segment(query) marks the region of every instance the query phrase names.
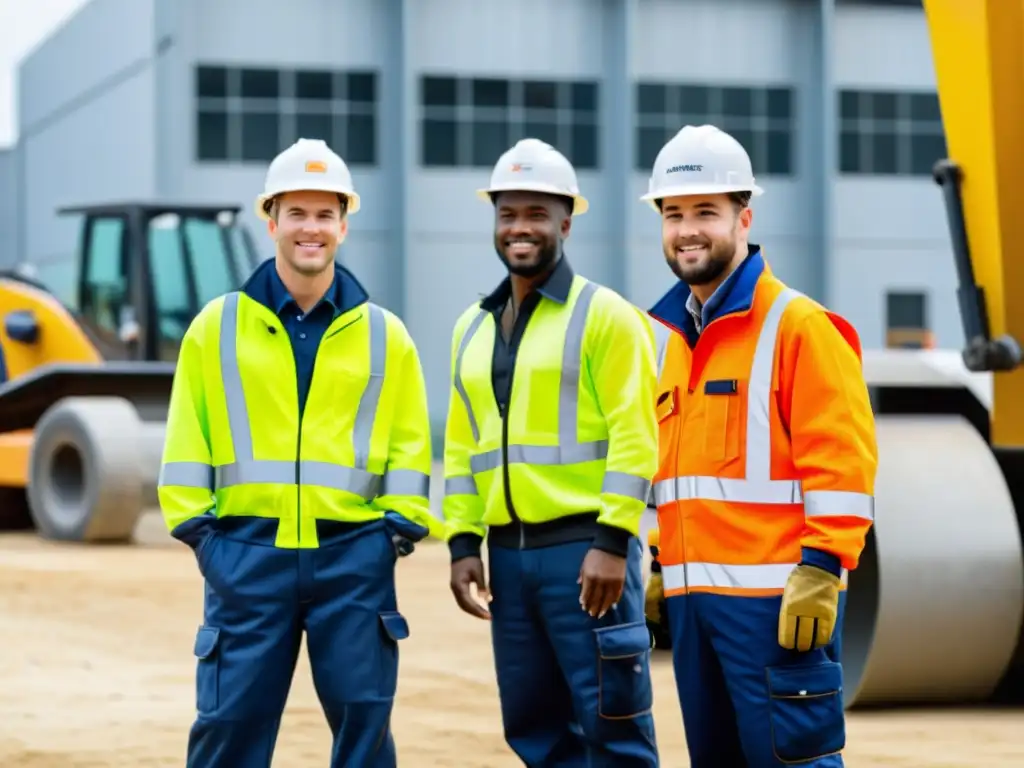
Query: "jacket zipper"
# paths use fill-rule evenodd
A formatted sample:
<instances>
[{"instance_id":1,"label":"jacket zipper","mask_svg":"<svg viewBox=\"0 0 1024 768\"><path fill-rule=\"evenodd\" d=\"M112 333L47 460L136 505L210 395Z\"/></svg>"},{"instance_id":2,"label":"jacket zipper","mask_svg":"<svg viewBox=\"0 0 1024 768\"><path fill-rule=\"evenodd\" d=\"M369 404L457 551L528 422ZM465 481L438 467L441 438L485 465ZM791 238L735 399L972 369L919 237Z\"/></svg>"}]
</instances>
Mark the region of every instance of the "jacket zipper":
<instances>
[{"instance_id":1,"label":"jacket zipper","mask_svg":"<svg viewBox=\"0 0 1024 768\"><path fill-rule=\"evenodd\" d=\"M510 484L510 474L508 458L508 417L515 366L515 354L510 356L509 386L506 401L501 410L502 422L502 461L504 492L506 507L512 521L519 524L519 548L523 549L525 545L525 533L521 519L517 515L512 498Z\"/></svg>"}]
</instances>

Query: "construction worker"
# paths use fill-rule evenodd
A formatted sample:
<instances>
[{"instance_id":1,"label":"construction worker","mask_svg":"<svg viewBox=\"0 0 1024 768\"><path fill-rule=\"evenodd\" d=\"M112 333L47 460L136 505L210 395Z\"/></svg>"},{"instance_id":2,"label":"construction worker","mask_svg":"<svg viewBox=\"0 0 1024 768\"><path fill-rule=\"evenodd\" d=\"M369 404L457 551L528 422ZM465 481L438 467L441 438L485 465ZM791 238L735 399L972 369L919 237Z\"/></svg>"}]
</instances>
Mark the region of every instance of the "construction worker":
<instances>
[{"instance_id":1,"label":"construction worker","mask_svg":"<svg viewBox=\"0 0 1024 768\"><path fill-rule=\"evenodd\" d=\"M335 253L361 203L345 163L323 141L301 139L272 160L256 207L276 245L276 255L259 266L241 289L211 301L191 323L183 341L172 390L158 495L171 534L194 549L205 584L205 612L195 640L198 712L188 742L188 766L212 768L269 767L304 630L314 682L333 736L332 766L395 767L396 753L389 725L398 672L397 642L408 636L407 623L396 607L395 562L429 532L442 537L444 527L430 515L428 500L431 447L425 385L418 354L405 326L396 316L368 301L367 293L352 274L335 263Z\"/></svg>"},{"instance_id":2,"label":"construction worker","mask_svg":"<svg viewBox=\"0 0 1024 768\"><path fill-rule=\"evenodd\" d=\"M462 611L490 621L505 740L527 766L657 766L649 665L650 639L645 620L639 525L657 462L654 399L656 371L651 330L643 314L611 290L574 274L562 248L575 218L588 210L571 163L550 145L525 138L501 156L481 197L494 205L494 245L509 274L489 296L467 308L455 325L452 346L452 385L444 449L446 534L451 552L451 589ZM489 579L485 577L480 548L486 535L489 548Z\"/></svg>"},{"instance_id":3,"label":"construction worker","mask_svg":"<svg viewBox=\"0 0 1024 768\"><path fill-rule=\"evenodd\" d=\"M872 411L862 371L858 335L848 321L793 290L772 274L760 246L749 242L752 222L751 197L760 194L746 150L732 137L710 125L684 127L659 151L644 199L661 215L664 256L679 281L650 311L665 341L657 402L661 459L653 484L659 522L658 559L666 600L675 674L693 768L763 767L796 764L826 768L841 766L845 735L840 639L847 573L856 567L872 522L877 455Z\"/></svg>"}]
</instances>

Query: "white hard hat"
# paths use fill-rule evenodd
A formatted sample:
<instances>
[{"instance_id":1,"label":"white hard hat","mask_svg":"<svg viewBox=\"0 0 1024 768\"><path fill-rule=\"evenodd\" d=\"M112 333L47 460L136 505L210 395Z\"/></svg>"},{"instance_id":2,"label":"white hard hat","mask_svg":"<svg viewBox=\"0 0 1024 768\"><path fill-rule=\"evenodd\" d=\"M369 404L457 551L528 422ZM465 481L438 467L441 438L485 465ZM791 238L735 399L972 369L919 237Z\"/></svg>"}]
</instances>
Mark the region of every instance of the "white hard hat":
<instances>
[{"instance_id":1,"label":"white hard hat","mask_svg":"<svg viewBox=\"0 0 1024 768\"><path fill-rule=\"evenodd\" d=\"M266 203L282 193L300 191L326 191L345 196L348 202L346 211L352 215L360 209L360 197L355 191L350 171L344 162L322 139L300 139L276 156L271 163L266 174L264 192L257 197L255 206L258 215L265 220L269 218Z\"/></svg>"},{"instance_id":2,"label":"white hard hat","mask_svg":"<svg viewBox=\"0 0 1024 768\"><path fill-rule=\"evenodd\" d=\"M504 191L532 191L562 196L573 199L573 215L581 215L589 209L588 201L579 193L576 172L568 159L549 144L535 138L526 138L519 141L499 158L492 172L488 188L478 190L478 194L483 200L491 201L493 193Z\"/></svg>"},{"instance_id":3,"label":"white hard hat","mask_svg":"<svg viewBox=\"0 0 1024 768\"><path fill-rule=\"evenodd\" d=\"M656 157L650 178L648 193L640 198L659 211L658 202L667 197L687 195L705 195L747 191L756 197L764 192L755 182L749 154L736 139L713 125L686 125L664 145Z\"/></svg>"}]
</instances>

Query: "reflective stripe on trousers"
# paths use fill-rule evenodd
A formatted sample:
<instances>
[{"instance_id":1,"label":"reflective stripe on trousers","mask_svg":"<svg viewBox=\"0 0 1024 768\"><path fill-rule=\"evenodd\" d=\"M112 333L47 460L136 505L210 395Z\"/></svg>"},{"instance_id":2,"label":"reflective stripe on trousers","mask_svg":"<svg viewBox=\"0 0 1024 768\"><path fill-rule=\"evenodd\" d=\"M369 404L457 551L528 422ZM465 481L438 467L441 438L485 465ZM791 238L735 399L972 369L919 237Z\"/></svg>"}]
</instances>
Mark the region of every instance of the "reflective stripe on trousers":
<instances>
[{"instance_id":1,"label":"reflective stripe on trousers","mask_svg":"<svg viewBox=\"0 0 1024 768\"><path fill-rule=\"evenodd\" d=\"M557 446L509 444L507 450L507 463L541 466L562 466L607 458L608 440L578 442L577 437L579 398L579 383L587 315L598 285L588 281L583 287L572 309L565 336L558 394L558 413L559 437ZM471 456L471 474L446 478L445 495L474 495L478 493L474 475L502 466L502 450L498 448ZM471 322L460 343L456 356L453 385L466 409L474 441L480 442L479 426L461 376L463 357L471 340L489 313L482 309ZM605 471L601 493L612 493L643 501L647 501L650 485L646 478L622 472Z\"/></svg>"},{"instance_id":2,"label":"reflective stripe on trousers","mask_svg":"<svg viewBox=\"0 0 1024 768\"><path fill-rule=\"evenodd\" d=\"M841 491L803 491L799 480L771 480L770 400L773 368L779 328L783 314L790 302L802 294L787 287L774 300L765 319L757 341L748 384L746 438L746 471L743 479L702 476L682 476L660 480L654 484L653 493L657 507L677 501L699 500L768 505L803 504L805 516L852 516L874 520L874 496L864 493ZM689 587L782 588L794 564L758 565L728 565L705 563L687 563L685 574L681 565L663 567L666 589ZM678 580L674 587L669 586L670 580Z\"/></svg>"},{"instance_id":3,"label":"reflective stripe on trousers","mask_svg":"<svg viewBox=\"0 0 1024 768\"><path fill-rule=\"evenodd\" d=\"M212 492L216 489L259 483L311 485L349 492L369 501L379 495L392 494L429 497L429 475L412 470L391 470L384 476L368 471L370 442L384 379L387 347L386 317L381 307L368 303L370 351L370 375L359 404L353 430L355 466L351 467L328 462L305 460L258 460L254 458L250 419L238 363L237 336L239 293L226 294L220 326L220 348L221 374L235 459L233 463L215 467L197 462L167 462L161 468L159 482L161 486L207 488Z\"/></svg>"}]
</instances>

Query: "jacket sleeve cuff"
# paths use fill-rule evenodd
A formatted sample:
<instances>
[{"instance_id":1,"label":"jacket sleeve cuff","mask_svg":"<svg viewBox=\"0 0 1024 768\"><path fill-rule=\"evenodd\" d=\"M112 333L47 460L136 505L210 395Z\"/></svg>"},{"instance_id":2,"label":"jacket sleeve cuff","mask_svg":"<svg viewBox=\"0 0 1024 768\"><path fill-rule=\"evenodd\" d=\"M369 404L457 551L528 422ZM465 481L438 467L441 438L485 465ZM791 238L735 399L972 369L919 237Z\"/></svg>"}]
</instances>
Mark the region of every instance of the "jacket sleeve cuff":
<instances>
[{"instance_id":1,"label":"jacket sleeve cuff","mask_svg":"<svg viewBox=\"0 0 1024 768\"><path fill-rule=\"evenodd\" d=\"M839 558L833 554L817 549L803 546L801 564L814 566L830 573L838 578L841 573L841 562Z\"/></svg>"},{"instance_id":2,"label":"jacket sleeve cuff","mask_svg":"<svg viewBox=\"0 0 1024 768\"><path fill-rule=\"evenodd\" d=\"M482 537L472 533L462 533L456 535L449 540L448 544L452 563L470 557L475 557L479 558L481 555Z\"/></svg>"},{"instance_id":3,"label":"jacket sleeve cuff","mask_svg":"<svg viewBox=\"0 0 1024 768\"><path fill-rule=\"evenodd\" d=\"M624 558L628 556L629 545L632 535L627 531L617 527L601 524L593 540L592 548L600 550Z\"/></svg>"}]
</instances>

